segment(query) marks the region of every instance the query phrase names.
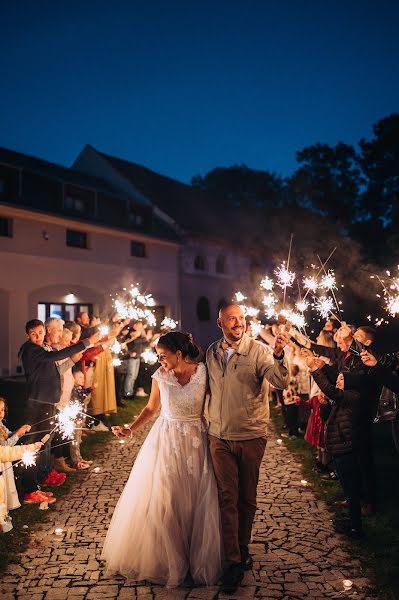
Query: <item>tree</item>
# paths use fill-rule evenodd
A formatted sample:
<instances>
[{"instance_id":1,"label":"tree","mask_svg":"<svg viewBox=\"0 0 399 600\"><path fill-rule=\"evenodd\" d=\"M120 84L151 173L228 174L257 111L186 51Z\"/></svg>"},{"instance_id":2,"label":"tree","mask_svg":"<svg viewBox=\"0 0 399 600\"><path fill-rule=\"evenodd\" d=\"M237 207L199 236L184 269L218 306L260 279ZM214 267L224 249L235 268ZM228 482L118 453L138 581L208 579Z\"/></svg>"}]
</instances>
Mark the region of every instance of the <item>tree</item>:
<instances>
[{"instance_id":1,"label":"tree","mask_svg":"<svg viewBox=\"0 0 399 600\"><path fill-rule=\"evenodd\" d=\"M395 113L378 121L373 128L374 137L369 141L361 139L359 143L361 151L359 162L365 178L365 189L362 196L362 201L364 216L364 221L369 222L381 249L381 235L385 238L393 252L398 256L399 228L399 114ZM378 258L383 259L385 252Z\"/></svg>"},{"instance_id":2,"label":"tree","mask_svg":"<svg viewBox=\"0 0 399 600\"><path fill-rule=\"evenodd\" d=\"M319 143L305 148L297 153L297 160L301 166L287 181L287 193L290 198L294 198L294 204L311 209L321 214L329 217L343 229L349 230L359 211L359 191L361 183L360 170L358 164L355 149L351 146L340 142L334 147Z\"/></svg>"}]
</instances>

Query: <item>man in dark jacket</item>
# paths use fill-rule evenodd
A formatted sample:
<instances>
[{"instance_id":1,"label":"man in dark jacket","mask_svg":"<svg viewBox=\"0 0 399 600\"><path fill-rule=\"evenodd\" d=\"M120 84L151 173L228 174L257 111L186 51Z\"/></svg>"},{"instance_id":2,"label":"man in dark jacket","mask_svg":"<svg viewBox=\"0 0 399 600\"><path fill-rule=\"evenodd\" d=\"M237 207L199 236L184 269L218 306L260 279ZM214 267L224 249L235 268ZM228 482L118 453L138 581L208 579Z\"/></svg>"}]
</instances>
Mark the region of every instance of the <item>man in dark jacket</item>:
<instances>
[{"instance_id":1,"label":"man in dark jacket","mask_svg":"<svg viewBox=\"0 0 399 600\"><path fill-rule=\"evenodd\" d=\"M361 353L362 362L369 368L369 373L379 384L384 386L381 393L377 416L379 421L391 421L392 431L392 436L397 453L399 454L399 351L394 352L378 357L378 358L364 349Z\"/></svg>"},{"instance_id":2,"label":"man in dark jacket","mask_svg":"<svg viewBox=\"0 0 399 600\"><path fill-rule=\"evenodd\" d=\"M59 402L61 390L61 381L57 361L77 355L99 340L101 334L97 333L89 338L59 351L52 351L44 347L45 328L41 320L34 319L26 323L25 331L28 339L22 346L19 352L24 370L27 383L27 399L25 407L24 416L30 424L41 423L39 428L42 433L31 436L33 443L43 437L43 432L51 430L50 422L55 413L55 404ZM38 483L46 483L50 470L50 443L48 442L40 453L37 465L37 471L33 468L27 469L23 479L23 484L26 501L31 501L26 496L38 490Z\"/></svg>"},{"instance_id":3,"label":"man in dark jacket","mask_svg":"<svg viewBox=\"0 0 399 600\"><path fill-rule=\"evenodd\" d=\"M362 450L360 454L360 464L362 475L363 514L368 516L375 513L376 507L376 473L374 460L373 439L373 421L376 414L381 387L378 382L369 376L368 370L361 360L362 349L371 347L374 341L375 330L368 326L361 326L356 329L343 322L335 337L338 348L332 348L316 344L303 336L294 334L301 344L320 356L326 356L332 361L332 365L326 367L324 372L328 377L330 384L334 385L339 372L363 375L368 385L363 385L362 408L360 416L362 424L361 430L360 443Z\"/></svg>"},{"instance_id":4,"label":"man in dark jacket","mask_svg":"<svg viewBox=\"0 0 399 600\"><path fill-rule=\"evenodd\" d=\"M361 445L361 391L365 378L347 373L338 375L335 387L331 384L328 378L324 361L315 357L308 357L307 362L314 379L327 398L320 406L320 416L326 424L326 448L332 455L339 479L348 502L349 516L349 521L335 522L334 526L337 531L353 538L358 538L362 536L361 502L361 483L360 454L362 450Z\"/></svg>"}]
</instances>

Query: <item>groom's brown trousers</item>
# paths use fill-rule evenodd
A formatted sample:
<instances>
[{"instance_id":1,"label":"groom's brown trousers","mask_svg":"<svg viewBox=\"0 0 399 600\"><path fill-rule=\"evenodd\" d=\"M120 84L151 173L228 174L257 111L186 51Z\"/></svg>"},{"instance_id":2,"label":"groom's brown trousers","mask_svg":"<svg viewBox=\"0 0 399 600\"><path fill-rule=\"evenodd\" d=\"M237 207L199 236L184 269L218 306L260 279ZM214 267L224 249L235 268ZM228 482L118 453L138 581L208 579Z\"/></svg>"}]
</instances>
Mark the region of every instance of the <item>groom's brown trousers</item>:
<instances>
[{"instance_id":1,"label":"groom's brown trousers","mask_svg":"<svg viewBox=\"0 0 399 600\"><path fill-rule=\"evenodd\" d=\"M256 498L260 464L264 454L267 440L266 436L244 441L233 441L225 440L209 435L209 447L217 483L221 516L222 535L225 553L225 559L228 564L241 563L240 545L247 546L250 541L253 521L256 509Z\"/></svg>"}]
</instances>

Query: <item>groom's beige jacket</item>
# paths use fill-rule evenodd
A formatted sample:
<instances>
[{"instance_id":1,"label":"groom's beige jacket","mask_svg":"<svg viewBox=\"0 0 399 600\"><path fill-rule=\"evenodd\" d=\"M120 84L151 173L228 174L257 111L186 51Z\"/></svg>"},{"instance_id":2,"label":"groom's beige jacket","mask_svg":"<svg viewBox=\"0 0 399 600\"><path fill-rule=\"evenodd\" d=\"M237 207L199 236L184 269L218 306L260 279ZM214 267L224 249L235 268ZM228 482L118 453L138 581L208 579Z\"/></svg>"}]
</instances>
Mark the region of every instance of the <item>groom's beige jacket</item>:
<instances>
[{"instance_id":1,"label":"groom's beige jacket","mask_svg":"<svg viewBox=\"0 0 399 600\"><path fill-rule=\"evenodd\" d=\"M268 392L268 382L278 389L283 389L287 387L289 382L289 374L287 358L276 359L262 343L255 341L245 333L234 353L226 365L222 345L223 339L215 342L207 349L206 358L209 379L210 395L208 406L209 434L225 440L245 440L265 436L269 417Z\"/></svg>"}]
</instances>

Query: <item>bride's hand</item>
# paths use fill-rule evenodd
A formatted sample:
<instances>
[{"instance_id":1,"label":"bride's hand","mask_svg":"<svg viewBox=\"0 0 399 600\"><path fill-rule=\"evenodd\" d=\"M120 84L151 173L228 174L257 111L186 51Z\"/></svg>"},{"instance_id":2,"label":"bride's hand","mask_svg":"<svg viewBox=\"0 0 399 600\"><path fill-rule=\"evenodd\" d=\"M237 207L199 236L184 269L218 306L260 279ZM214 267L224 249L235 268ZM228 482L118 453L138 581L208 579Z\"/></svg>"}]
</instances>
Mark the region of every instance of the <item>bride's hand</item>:
<instances>
[{"instance_id":1,"label":"bride's hand","mask_svg":"<svg viewBox=\"0 0 399 600\"><path fill-rule=\"evenodd\" d=\"M131 431L128 427L114 426L111 429L113 433L117 438L129 437L133 436Z\"/></svg>"}]
</instances>

